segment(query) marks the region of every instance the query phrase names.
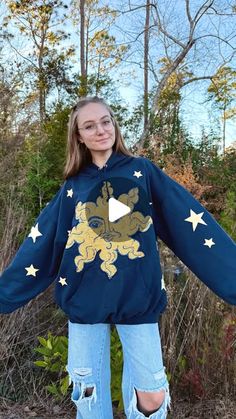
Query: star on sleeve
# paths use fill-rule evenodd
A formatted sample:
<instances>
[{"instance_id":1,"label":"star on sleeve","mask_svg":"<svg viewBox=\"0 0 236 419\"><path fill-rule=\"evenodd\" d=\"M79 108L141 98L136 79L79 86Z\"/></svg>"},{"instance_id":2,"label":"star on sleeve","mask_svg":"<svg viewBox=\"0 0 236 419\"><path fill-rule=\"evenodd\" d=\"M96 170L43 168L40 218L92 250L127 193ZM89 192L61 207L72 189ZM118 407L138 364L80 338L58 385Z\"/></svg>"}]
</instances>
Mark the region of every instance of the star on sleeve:
<instances>
[{"instance_id":1,"label":"star on sleeve","mask_svg":"<svg viewBox=\"0 0 236 419\"><path fill-rule=\"evenodd\" d=\"M72 199L73 193L73 189L72 188L69 190L67 190L67 197L71 197Z\"/></svg>"},{"instance_id":2,"label":"star on sleeve","mask_svg":"<svg viewBox=\"0 0 236 419\"><path fill-rule=\"evenodd\" d=\"M209 247L210 249L214 244L215 246L215 244L212 238L208 239L205 239L205 241L204 245Z\"/></svg>"},{"instance_id":3,"label":"star on sleeve","mask_svg":"<svg viewBox=\"0 0 236 419\"><path fill-rule=\"evenodd\" d=\"M195 213L191 208L190 211L190 217L187 218L183 221L186 221L192 223L192 227L194 232L199 224L207 225L203 219L202 221L202 217L204 213L205 212L198 213L200 214Z\"/></svg>"},{"instance_id":4,"label":"star on sleeve","mask_svg":"<svg viewBox=\"0 0 236 419\"><path fill-rule=\"evenodd\" d=\"M34 267L32 263L30 266L31 267L28 267L24 268L28 271L27 272L26 276L31 275L35 277L36 277L36 272L40 270L35 268Z\"/></svg>"},{"instance_id":5,"label":"star on sleeve","mask_svg":"<svg viewBox=\"0 0 236 419\"><path fill-rule=\"evenodd\" d=\"M58 281L62 286L67 285L68 285L66 281L68 279L60 277L60 280Z\"/></svg>"},{"instance_id":6,"label":"star on sleeve","mask_svg":"<svg viewBox=\"0 0 236 419\"><path fill-rule=\"evenodd\" d=\"M31 231L29 235L27 236L30 237L31 237L34 243L36 242L36 238L40 236L42 236L42 235L38 229L38 222L35 227L34 225L31 229Z\"/></svg>"},{"instance_id":7,"label":"star on sleeve","mask_svg":"<svg viewBox=\"0 0 236 419\"><path fill-rule=\"evenodd\" d=\"M134 171L133 177L134 176L138 178L142 176L143 176L141 172L142 171Z\"/></svg>"}]
</instances>

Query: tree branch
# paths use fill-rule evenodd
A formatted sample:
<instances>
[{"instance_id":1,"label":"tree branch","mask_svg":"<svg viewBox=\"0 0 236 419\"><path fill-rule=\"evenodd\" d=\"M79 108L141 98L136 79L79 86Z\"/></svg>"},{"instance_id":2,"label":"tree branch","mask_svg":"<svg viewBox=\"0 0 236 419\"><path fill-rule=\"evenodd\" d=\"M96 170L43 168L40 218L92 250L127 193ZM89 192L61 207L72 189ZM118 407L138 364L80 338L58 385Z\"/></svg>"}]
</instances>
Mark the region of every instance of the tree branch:
<instances>
[{"instance_id":1,"label":"tree branch","mask_svg":"<svg viewBox=\"0 0 236 419\"><path fill-rule=\"evenodd\" d=\"M204 14L210 9L214 2L214 0L206 0L203 4L198 10L195 15L193 20L194 22L194 27L195 27ZM206 4L209 3L208 5Z\"/></svg>"},{"instance_id":2,"label":"tree branch","mask_svg":"<svg viewBox=\"0 0 236 419\"><path fill-rule=\"evenodd\" d=\"M156 5L153 5L156 12L156 15L157 19L153 18L155 23L158 28L160 32L170 39L176 44L180 46L180 47L184 49L185 48L185 44L184 44L172 35L165 30L161 22L161 19L157 8Z\"/></svg>"},{"instance_id":3,"label":"tree branch","mask_svg":"<svg viewBox=\"0 0 236 419\"><path fill-rule=\"evenodd\" d=\"M210 80L212 81L214 77L214 75L208 75L210 76L206 76L194 77L184 82L183 82L181 87L185 86L193 82L203 80Z\"/></svg>"},{"instance_id":4,"label":"tree branch","mask_svg":"<svg viewBox=\"0 0 236 419\"><path fill-rule=\"evenodd\" d=\"M218 39L225 43L229 46L234 50L235 50L235 47L230 44L227 40L220 37L219 35L207 34L208 35L203 35L196 38L195 37L195 41L199 41L197 40L209 37L217 38Z\"/></svg>"},{"instance_id":5,"label":"tree branch","mask_svg":"<svg viewBox=\"0 0 236 419\"><path fill-rule=\"evenodd\" d=\"M191 27L192 25L193 21L191 16L189 4L189 0L186 0L186 12L190 25Z\"/></svg>"},{"instance_id":6,"label":"tree branch","mask_svg":"<svg viewBox=\"0 0 236 419\"><path fill-rule=\"evenodd\" d=\"M37 67L34 63L34 62L29 59L29 58L24 56L13 46L7 36L6 38L5 38L10 45L13 50L25 60L29 62L30 62L31 65L37 69Z\"/></svg>"}]
</instances>

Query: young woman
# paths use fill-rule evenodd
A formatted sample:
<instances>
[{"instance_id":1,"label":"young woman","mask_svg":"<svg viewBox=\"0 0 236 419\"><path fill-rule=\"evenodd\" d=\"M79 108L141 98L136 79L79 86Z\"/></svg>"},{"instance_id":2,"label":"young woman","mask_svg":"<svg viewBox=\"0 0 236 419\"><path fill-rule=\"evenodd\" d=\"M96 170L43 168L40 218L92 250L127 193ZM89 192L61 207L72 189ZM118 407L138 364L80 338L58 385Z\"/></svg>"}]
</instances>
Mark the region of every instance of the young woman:
<instances>
[{"instance_id":1,"label":"young woman","mask_svg":"<svg viewBox=\"0 0 236 419\"><path fill-rule=\"evenodd\" d=\"M22 306L44 290L55 280L55 300L68 316L69 344L67 371L73 386L72 399L77 408L77 419L109 419L113 418L110 388L110 325L115 324L122 344L124 361L122 383L122 392L126 416L130 419L147 418L155 419L166 418L170 399L168 382L163 364L158 324L159 317L166 307L166 292L160 266L157 237L161 238L186 265L215 293L229 303L236 304L236 245L208 212L192 195L146 158L133 156L126 148L116 120L111 109L101 98L87 97L80 100L71 112L69 123L67 161L65 169L65 181L57 193L40 214L30 232L13 259L0 278L0 313L9 313Z\"/></svg>"}]
</instances>

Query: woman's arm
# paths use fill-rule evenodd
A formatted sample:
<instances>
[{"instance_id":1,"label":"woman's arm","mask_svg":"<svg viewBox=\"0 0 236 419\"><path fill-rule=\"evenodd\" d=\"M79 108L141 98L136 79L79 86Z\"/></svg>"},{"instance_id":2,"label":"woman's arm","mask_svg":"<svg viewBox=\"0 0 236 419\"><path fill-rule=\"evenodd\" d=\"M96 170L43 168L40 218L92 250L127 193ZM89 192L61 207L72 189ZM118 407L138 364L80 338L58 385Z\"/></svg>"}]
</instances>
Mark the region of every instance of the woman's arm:
<instances>
[{"instance_id":1,"label":"woman's arm","mask_svg":"<svg viewBox=\"0 0 236 419\"><path fill-rule=\"evenodd\" d=\"M148 167L149 181L153 205L153 220L156 231L156 233L179 258L183 261L186 266L216 294L229 303L236 305L236 247L235 243L210 214L187 190L168 176L159 168L150 161L146 159Z\"/></svg>"},{"instance_id":2,"label":"woman's arm","mask_svg":"<svg viewBox=\"0 0 236 419\"><path fill-rule=\"evenodd\" d=\"M47 288L54 280L57 274L64 248L68 237L74 210L74 205L72 197L67 192L70 188L67 180L61 187L56 194L40 213L26 238L13 258L11 262L1 274L0 279L0 313L9 313L24 305L29 301Z\"/></svg>"}]
</instances>

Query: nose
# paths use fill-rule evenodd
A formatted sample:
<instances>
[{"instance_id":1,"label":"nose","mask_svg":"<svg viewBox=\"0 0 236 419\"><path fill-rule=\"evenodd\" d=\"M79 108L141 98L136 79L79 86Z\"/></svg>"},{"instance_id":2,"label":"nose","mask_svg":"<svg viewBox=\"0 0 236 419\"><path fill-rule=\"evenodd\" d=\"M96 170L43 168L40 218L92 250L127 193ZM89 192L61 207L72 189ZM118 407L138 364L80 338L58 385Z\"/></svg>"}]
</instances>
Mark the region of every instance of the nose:
<instances>
[{"instance_id":1,"label":"nose","mask_svg":"<svg viewBox=\"0 0 236 419\"><path fill-rule=\"evenodd\" d=\"M97 123L96 126L96 132L99 133L104 133L104 131L105 131L103 126L102 123Z\"/></svg>"}]
</instances>

